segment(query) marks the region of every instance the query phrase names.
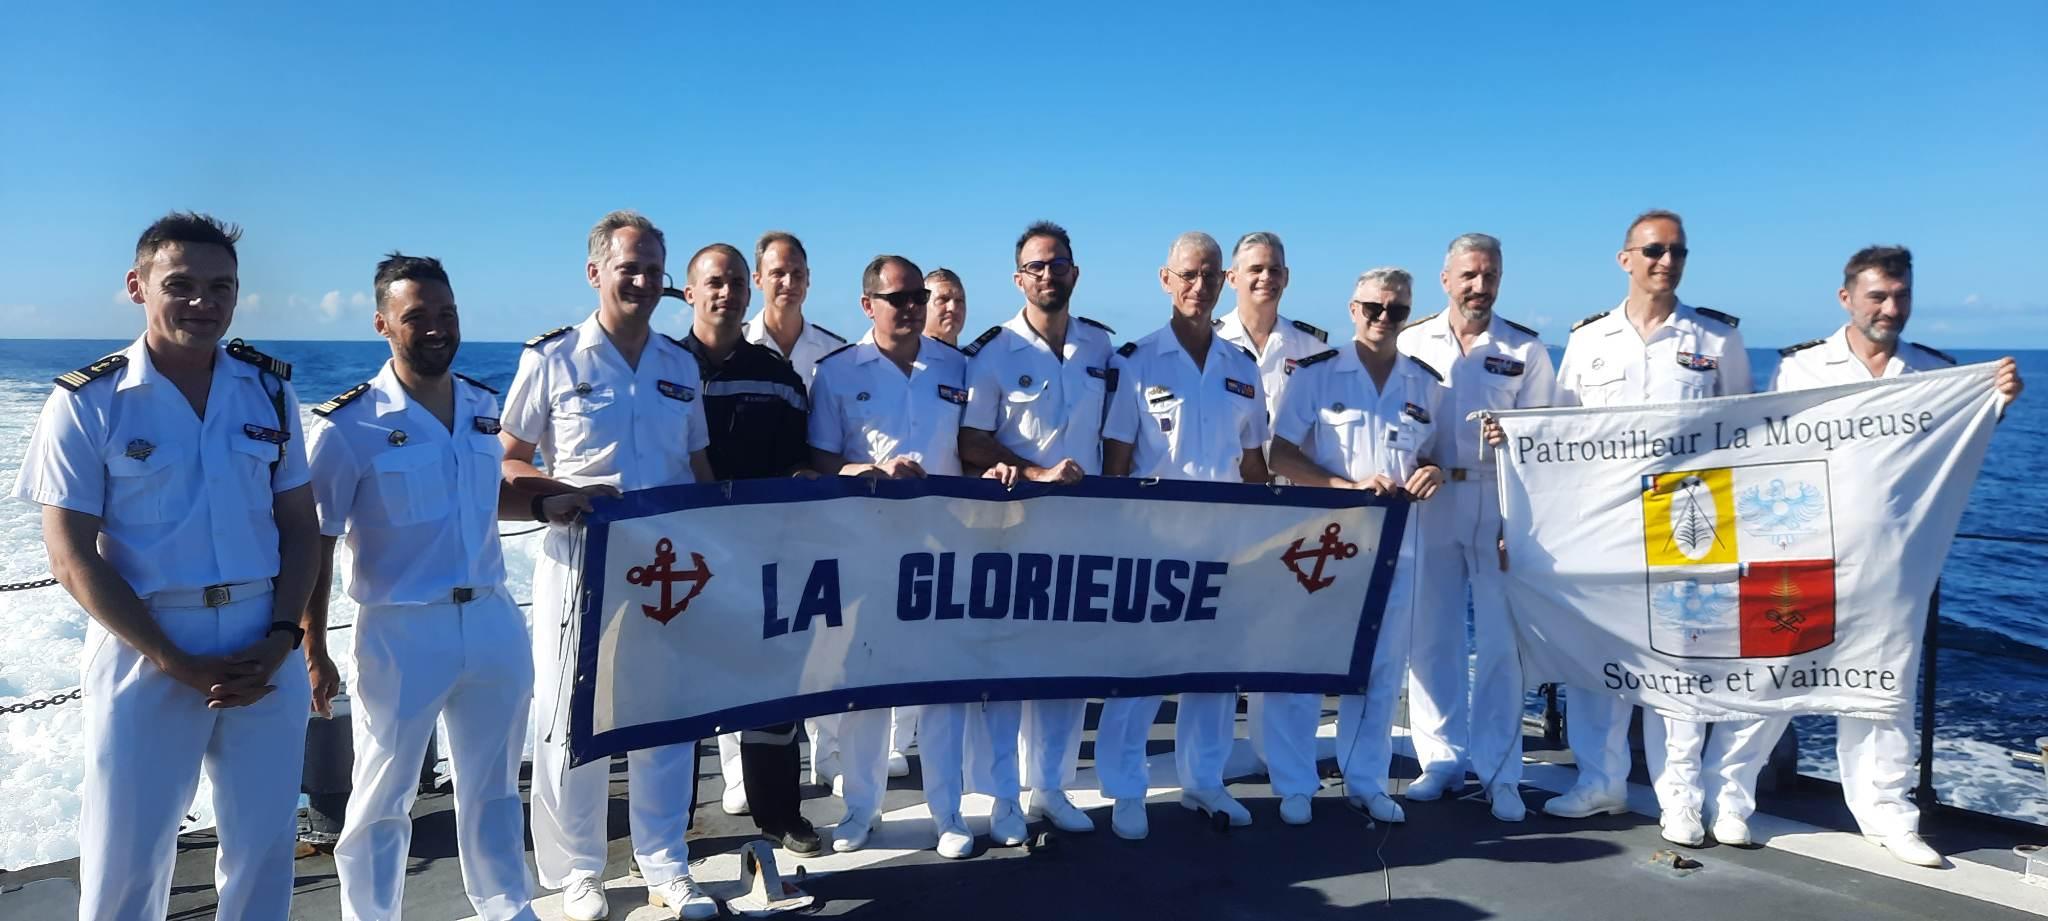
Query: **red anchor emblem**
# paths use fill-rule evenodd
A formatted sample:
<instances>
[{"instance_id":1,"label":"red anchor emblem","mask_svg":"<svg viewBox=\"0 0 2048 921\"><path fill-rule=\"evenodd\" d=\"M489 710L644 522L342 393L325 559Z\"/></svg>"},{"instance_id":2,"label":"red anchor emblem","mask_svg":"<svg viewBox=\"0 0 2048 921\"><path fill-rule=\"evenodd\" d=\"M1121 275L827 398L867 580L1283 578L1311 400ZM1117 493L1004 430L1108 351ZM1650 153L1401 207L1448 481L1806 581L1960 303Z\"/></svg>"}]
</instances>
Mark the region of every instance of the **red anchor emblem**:
<instances>
[{"instance_id":1,"label":"red anchor emblem","mask_svg":"<svg viewBox=\"0 0 2048 921\"><path fill-rule=\"evenodd\" d=\"M1296 539L1281 558L1283 562L1307 591L1313 593L1334 583L1334 576L1324 577L1324 566L1329 559L1350 559L1358 554L1358 546L1354 543L1342 543L1340 524L1332 523L1323 531L1318 548L1311 550L1303 550L1304 537ZM1299 563L1305 559L1314 559L1312 571L1304 572Z\"/></svg>"},{"instance_id":2,"label":"red anchor emblem","mask_svg":"<svg viewBox=\"0 0 2048 921\"><path fill-rule=\"evenodd\" d=\"M642 604L644 615L664 624L686 610L690 602L701 593L712 574L700 553L692 552L693 569L678 571L672 568L677 559L670 539L664 537L658 542L653 565L628 569L627 578L628 583L641 586L652 586L659 583L661 590L661 603L659 607ZM672 597L673 586L679 582L692 583L688 593L678 600Z\"/></svg>"}]
</instances>

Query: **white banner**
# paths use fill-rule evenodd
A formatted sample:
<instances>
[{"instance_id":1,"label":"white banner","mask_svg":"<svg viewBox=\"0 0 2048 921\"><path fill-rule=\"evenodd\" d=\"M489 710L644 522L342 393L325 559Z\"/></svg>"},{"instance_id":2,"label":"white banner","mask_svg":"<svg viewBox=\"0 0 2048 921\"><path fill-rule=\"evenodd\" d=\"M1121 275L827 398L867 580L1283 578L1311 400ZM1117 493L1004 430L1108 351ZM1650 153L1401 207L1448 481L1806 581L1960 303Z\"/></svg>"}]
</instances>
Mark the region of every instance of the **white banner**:
<instances>
[{"instance_id":1,"label":"white banner","mask_svg":"<svg viewBox=\"0 0 2048 921\"><path fill-rule=\"evenodd\" d=\"M1985 453L1999 408L1988 363L1855 385L1647 406L1512 411L1495 414L1508 438L1499 455L1511 609L1519 625L1527 679L1619 693L1671 716L1709 720L1814 712L1889 717L1910 706L1929 599Z\"/></svg>"},{"instance_id":2,"label":"white banner","mask_svg":"<svg viewBox=\"0 0 2048 921\"><path fill-rule=\"evenodd\" d=\"M576 676L568 715L573 761L830 712L928 703L1155 694L1236 689L1358 693L1364 685L1408 507L1355 491L1095 478L1065 488L1028 483L1006 492L995 481L939 477L920 481L766 480L648 490L600 505L586 542Z\"/></svg>"}]
</instances>

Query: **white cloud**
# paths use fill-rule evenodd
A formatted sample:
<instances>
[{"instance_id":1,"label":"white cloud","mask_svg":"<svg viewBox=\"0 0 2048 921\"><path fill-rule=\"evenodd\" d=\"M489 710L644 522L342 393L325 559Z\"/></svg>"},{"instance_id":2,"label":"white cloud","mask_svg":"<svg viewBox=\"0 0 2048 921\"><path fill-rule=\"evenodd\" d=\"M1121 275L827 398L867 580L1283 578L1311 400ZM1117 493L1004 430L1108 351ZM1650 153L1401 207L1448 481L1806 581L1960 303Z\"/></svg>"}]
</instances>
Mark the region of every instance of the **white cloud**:
<instances>
[{"instance_id":1,"label":"white cloud","mask_svg":"<svg viewBox=\"0 0 2048 921\"><path fill-rule=\"evenodd\" d=\"M326 293L319 302L318 306L327 321L332 321L339 316L343 303L341 291L335 290Z\"/></svg>"},{"instance_id":2,"label":"white cloud","mask_svg":"<svg viewBox=\"0 0 2048 921\"><path fill-rule=\"evenodd\" d=\"M1536 315L1531 318L1530 326L1531 325L1540 330L1546 330L1550 328L1554 319L1551 315Z\"/></svg>"},{"instance_id":3,"label":"white cloud","mask_svg":"<svg viewBox=\"0 0 2048 921\"><path fill-rule=\"evenodd\" d=\"M117 305L126 305L132 303L129 295L125 287L114 292L112 302Z\"/></svg>"},{"instance_id":4,"label":"white cloud","mask_svg":"<svg viewBox=\"0 0 2048 921\"><path fill-rule=\"evenodd\" d=\"M365 292L357 291L352 294L349 302L351 306L359 308L367 308L371 306L372 300Z\"/></svg>"},{"instance_id":5,"label":"white cloud","mask_svg":"<svg viewBox=\"0 0 2048 921\"><path fill-rule=\"evenodd\" d=\"M1962 303L1965 306L1977 305L1981 300L1979 293L1971 293L1963 298Z\"/></svg>"},{"instance_id":6,"label":"white cloud","mask_svg":"<svg viewBox=\"0 0 2048 921\"><path fill-rule=\"evenodd\" d=\"M237 305L239 309L255 312L262 310L262 295L256 291L239 295Z\"/></svg>"}]
</instances>

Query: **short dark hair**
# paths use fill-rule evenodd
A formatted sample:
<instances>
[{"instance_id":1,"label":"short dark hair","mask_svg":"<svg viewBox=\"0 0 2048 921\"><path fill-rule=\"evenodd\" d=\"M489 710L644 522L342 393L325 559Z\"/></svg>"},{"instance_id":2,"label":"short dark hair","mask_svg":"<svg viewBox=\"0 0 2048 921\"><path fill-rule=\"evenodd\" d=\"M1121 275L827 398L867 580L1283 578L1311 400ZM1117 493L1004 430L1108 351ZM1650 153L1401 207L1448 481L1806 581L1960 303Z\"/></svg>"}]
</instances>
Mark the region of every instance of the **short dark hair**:
<instances>
[{"instance_id":1,"label":"short dark hair","mask_svg":"<svg viewBox=\"0 0 2048 921\"><path fill-rule=\"evenodd\" d=\"M754 248L756 263L760 260L770 246L780 243L788 245L796 251L798 255L808 262L807 253L802 243L794 234L779 230L771 230L761 235Z\"/></svg>"},{"instance_id":2,"label":"short dark hair","mask_svg":"<svg viewBox=\"0 0 2048 921\"><path fill-rule=\"evenodd\" d=\"M702 247L692 255L685 267L685 283L695 283L695 266L699 260L707 254L716 253L722 254L738 264L742 275L748 274L749 269L747 260L737 248L729 244L717 242Z\"/></svg>"},{"instance_id":3,"label":"short dark hair","mask_svg":"<svg viewBox=\"0 0 2048 921\"><path fill-rule=\"evenodd\" d=\"M1073 258L1073 249L1068 232L1058 224L1043 219L1030 224L1016 242L1014 259L1020 259L1022 250L1029 241L1038 237L1047 237L1055 240L1061 248L1065 249L1069 259Z\"/></svg>"},{"instance_id":4,"label":"short dark hair","mask_svg":"<svg viewBox=\"0 0 2048 921\"><path fill-rule=\"evenodd\" d=\"M412 281L416 282L437 281L452 288L452 284L441 262L437 258L410 256L394 250L378 263L374 280L375 305L380 312L385 308L391 286L401 281Z\"/></svg>"},{"instance_id":5,"label":"short dark hair","mask_svg":"<svg viewBox=\"0 0 2048 921\"><path fill-rule=\"evenodd\" d=\"M140 235L135 248L135 263L138 268L144 265L160 250L172 244L201 244L221 246L227 250L232 260L238 263L235 245L240 239L242 231L238 226L220 220L208 214L189 211L170 212L156 220Z\"/></svg>"},{"instance_id":6,"label":"short dark hair","mask_svg":"<svg viewBox=\"0 0 2048 921\"><path fill-rule=\"evenodd\" d=\"M1888 277L1902 281L1910 280L1912 269L1912 256L1910 250L1903 246L1888 246L1874 245L1863 248L1850 257L1844 268L1843 288L1850 288L1859 274L1866 269L1874 269Z\"/></svg>"},{"instance_id":7,"label":"short dark hair","mask_svg":"<svg viewBox=\"0 0 2048 921\"><path fill-rule=\"evenodd\" d=\"M958 274L950 268L940 267L925 274L924 280L928 286L935 281L942 280L961 288L964 290L964 284Z\"/></svg>"},{"instance_id":8,"label":"short dark hair","mask_svg":"<svg viewBox=\"0 0 2048 921\"><path fill-rule=\"evenodd\" d=\"M1652 208L1636 216L1628 226L1624 235L1624 249L1628 246L1634 230L1644 223L1654 220L1668 220L1679 226L1680 233L1684 233L1684 227L1682 219L1676 212L1665 209Z\"/></svg>"},{"instance_id":9,"label":"short dark hair","mask_svg":"<svg viewBox=\"0 0 2048 921\"><path fill-rule=\"evenodd\" d=\"M875 294L879 288L881 274L884 268L892 263L903 267L912 278L921 278L923 273L917 265L901 255L884 254L875 257L864 270L862 280L862 292L863 296Z\"/></svg>"}]
</instances>

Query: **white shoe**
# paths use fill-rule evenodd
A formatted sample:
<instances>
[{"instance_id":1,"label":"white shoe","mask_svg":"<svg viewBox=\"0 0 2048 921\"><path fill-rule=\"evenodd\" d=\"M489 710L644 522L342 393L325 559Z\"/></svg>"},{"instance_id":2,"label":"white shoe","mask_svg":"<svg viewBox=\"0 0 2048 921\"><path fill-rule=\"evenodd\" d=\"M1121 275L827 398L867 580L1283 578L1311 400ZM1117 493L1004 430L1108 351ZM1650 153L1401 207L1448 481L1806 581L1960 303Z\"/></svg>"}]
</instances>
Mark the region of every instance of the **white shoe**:
<instances>
[{"instance_id":1,"label":"white shoe","mask_svg":"<svg viewBox=\"0 0 2048 921\"><path fill-rule=\"evenodd\" d=\"M1198 793L1184 791L1180 798L1181 807L1211 815L1220 813L1226 816L1231 827L1242 827L1252 825L1252 818L1248 810L1225 790L1217 789Z\"/></svg>"},{"instance_id":2,"label":"white shoe","mask_svg":"<svg viewBox=\"0 0 2048 921\"><path fill-rule=\"evenodd\" d=\"M698 888L691 877L686 874L672 879L665 883L647 887L649 904L658 908L668 908L674 910L678 919L708 919L716 917L719 911L717 903Z\"/></svg>"},{"instance_id":3,"label":"white shoe","mask_svg":"<svg viewBox=\"0 0 2048 921\"><path fill-rule=\"evenodd\" d=\"M822 786L835 783L842 772L837 752L827 753L822 760L815 758L815 752L810 766L809 783Z\"/></svg>"},{"instance_id":4,"label":"white shoe","mask_svg":"<svg viewBox=\"0 0 2048 921\"><path fill-rule=\"evenodd\" d=\"M1114 800L1111 823L1113 832L1119 837L1128 840L1142 840L1147 837L1149 828L1145 801L1141 798L1127 798Z\"/></svg>"},{"instance_id":5,"label":"white shoe","mask_svg":"<svg viewBox=\"0 0 2048 921\"><path fill-rule=\"evenodd\" d=\"M965 859L973 853L974 838L965 821L957 814L934 820L939 832L936 849L940 856L950 859Z\"/></svg>"},{"instance_id":6,"label":"white shoe","mask_svg":"<svg viewBox=\"0 0 2048 921\"><path fill-rule=\"evenodd\" d=\"M595 875L580 875L572 878L562 892L562 906L563 916L570 921L603 921L609 917L609 906L602 883Z\"/></svg>"},{"instance_id":7,"label":"white shoe","mask_svg":"<svg viewBox=\"0 0 2048 921\"><path fill-rule=\"evenodd\" d=\"M902 752L891 750L887 757L887 776L891 778L900 778L907 777L909 773L909 767L907 758Z\"/></svg>"},{"instance_id":8,"label":"white shoe","mask_svg":"<svg viewBox=\"0 0 2048 921\"><path fill-rule=\"evenodd\" d=\"M724 792L722 799L722 808L725 814L732 816L741 816L748 815L750 811L746 791L743 784L731 784Z\"/></svg>"},{"instance_id":9,"label":"white shoe","mask_svg":"<svg viewBox=\"0 0 2048 921\"><path fill-rule=\"evenodd\" d=\"M1075 833L1086 833L1094 831L1096 827L1092 819L1085 812L1074 806L1062 790L1031 790L1027 795L1025 815L1030 818L1044 818L1062 832Z\"/></svg>"},{"instance_id":10,"label":"white shoe","mask_svg":"<svg viewBox=\"0 0 2048 921\"><path fill-rule=\"evenodd\" d=\"M1522 822L1526 816L1526 808L1516 785L1504 782L1496 784L1489 788L1488 795L1492 815L1501 822Z\"/></svg>"},{"instance_id":11,"label":"white shoe","mask_svg":"<svg viewBox=\"0 0 2048 921\"><path fill-rule=\"evenodd\" d=\"M1280 817L1285 824L1296 826L1308 825L1312 818L1311 798L1306 795L1296 794L1283 797L1279 806Z\"/></svg>"},{"instance_id":12,"label":"white shoe","mask_svg":"<svg viewBox=\"0 0 2048 921\"><path fill-rule=\"evenodd\" d=\"M1745 819L1729 814L1716 815L1712 825L1712 836L1719 844L1740 847L1753 845L1750 829Z\"/></svg>"},{"instance_id":13,"label":"white shoe","mask_svg":"<svg viewBox=\"0 0 2048 921\"><path fill-rule=\"evenodd\" d=\"M1447 790L1464 785L1462 773L1456 775L1446 772L1426 770L1409 784L1404 793L1405 798L1412 801L1433 801L1439 799Z\"/></svg>"},{"instance_id":14,"label":"white shoe","mask_svg":"<svg viewBox=\"0 0 2048 921\"><path fill-rule=\"evenodd\" d=\"M832 777L831 785L832 796L844 799L844 783L845 779L843 774L837 774Z\"/></svg>"},{"instance_id":15,"label":"white shoe","mask_svg":"<svg viewBox=\"0 0 2048 921\"><path fill-rule=\"evenodd\" d=\"M1347 796L1347 803L1351 808L1365 813L1376 821L1389 824L1401 824L1405 822L1405 812L1397 802L1383 792L1375 792L1366 796L1352 795Z\"/></svg>"},{"instance_id":16,"label":"white shoe","mask_svg":"<svg viewBox=\"0 0 2048 921\"><path fill-rule=\"evenodd\" d=\"M1690 807L1663 810L1660 822L1662 835L1665 840L1689 848L1696 848L1705 845L1705 832L1698 810Z\"/></svg>"},{"instance_id":17,"label":"white shoe","mask_svg":"<svg viewBox=\"0 0 2048 921\"><path fill-rule=\"evenodd\" d=\"M1544 804L1543 811L1550 815L1567 818L1582 818L1601 814L1616 815L1626 812L1628 808L1625 798L1613 796L1594 790L1590 787L1576 785L1564 794L1553 798Z\"/></svg>"},{"instance_id":18,"label":"white shoe","mask_svg":"<svg viewBox=\"0 0 2048 921\"><path fill-rule=\"evenodd\" d=\"M841 853L857 851L864 848L872 832L877 817L871 815L859 816L849 815L835 827L832 846L834 851Z\"/></svg>"},{"instance_id":19,"label":"white shoe","mask_svg":"<svg viewBox=\"0 0 2048 921\"><path fill-rule=\"evenodd\" d=\"M991 812L989 828L992 841L999 845L1014 847L1024 844L1029 835L1027 821L1015 800L1000 799L995 802Z\"/></svg>"},{"instance_id":20,"label":"white shoe","mask_svg":"<svg viewBox=\"0 0 2048 921\"><path fill-rule=\"evenodd\" d=\"M1879 845L1903 862L1925 867L1940 868L1945 865L1944 859L1915 832L1909 831L1887 836L1866 836L1867 840Z\"/></svg>"}]
</instances>

